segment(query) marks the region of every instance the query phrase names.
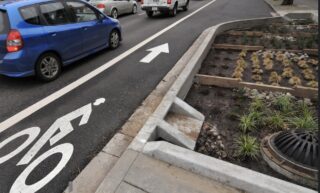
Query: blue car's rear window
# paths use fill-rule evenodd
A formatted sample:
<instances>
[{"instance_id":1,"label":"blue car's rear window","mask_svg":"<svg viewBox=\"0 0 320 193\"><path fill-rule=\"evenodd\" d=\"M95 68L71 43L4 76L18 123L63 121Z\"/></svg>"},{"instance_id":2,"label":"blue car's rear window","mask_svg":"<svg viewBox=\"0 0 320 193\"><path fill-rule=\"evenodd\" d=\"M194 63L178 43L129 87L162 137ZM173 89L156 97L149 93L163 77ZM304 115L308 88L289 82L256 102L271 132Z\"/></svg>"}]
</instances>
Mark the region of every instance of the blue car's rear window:
<instances>
[{"instance_id":1,"label":"blue car's rear window","mask_svg":"<svg viewBox=\"0 0 320 193\"><path fill-rule=\"evenodd\" d=\"M24 7L20 9L20 12L25 21L25 22L36 25L40 25L40 17L36 8L37 7L31 6L27 7Z\"/></svg>"},{"instance_id":2,"label":"blue car's rear window","mask_svg":"<svg viewBox=\"0 0 320 193\"><path fill-rule=\"evenodd\" d=\"M1 10L0 11L0 34L4 34L8 32L9 26L6 12Z\"/></svg>"}]
</instances>

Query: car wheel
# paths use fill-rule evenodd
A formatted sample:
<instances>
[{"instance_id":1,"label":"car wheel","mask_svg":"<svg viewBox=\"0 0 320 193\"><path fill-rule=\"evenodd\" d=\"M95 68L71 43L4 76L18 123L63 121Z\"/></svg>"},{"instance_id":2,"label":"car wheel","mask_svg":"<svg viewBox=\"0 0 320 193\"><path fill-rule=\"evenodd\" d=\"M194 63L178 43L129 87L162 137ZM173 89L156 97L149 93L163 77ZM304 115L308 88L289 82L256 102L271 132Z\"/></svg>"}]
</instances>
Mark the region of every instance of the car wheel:
<instances>
[{"instance_id":1,"label":"car wheel","mask_svg":"<svg viewBox=\"0 0 320 193\"><path fill-rule=\"evenodd\" d=\"M153 11L146 11L147 16L151 18L152 16L153 18Z\"/></svg>"},{"instance_id":2,"label":"car wheel","mask_svg":"<svg viewBox=\"0 0 320 193\"><path fill-rule=\"evenodd\" d=\"M119 18L118 17L118 13L117 9L113 9L111 12L111 17L115 19Z\"/></svg>"},{"instance_id":3,"label":"car wheel","mask_svg":"<svg viewBox=\"0 0 320 193\"><path fill-rule=\"evenodd\" d=\"M183 11L187 11L189 7L189 0L187 1L185 6L183 6Z\"/></svg>"},{"instance_id":4,"label":"car wheel","mask_svg":"<svg viewBox=\"0 0 320 193\"><path fill-rule=\"evenodd\" d=\"M36 63L36 75L40 80L48 82L51 81L55 80L60 74L61 72L62 66L60 58L55 54L53 53L46 53L41 56Z\"/></svg>"},{"instance_id":5,"label":"car wheel","mask_svg":"<svg viewBox=\"0 0 320 193\"><path fill-rule=\"evenodd\" d=\"M120 42L120 33L116 30L112 30L109 36L109 46L111 49L115 49L119 46Z\"/></svg>"},{"instance_id":6,"label":"car wheel","mask_svg":"<svg viewBox=\"0 0 320 193\"><path fill-rule=\"evenodd\" d=\"M175 17L177 13L177 7L178 7L176 3L174 7L169 13L171 17Z\"/></svg>"},{"instance_id":7,"label":"car wheel","mask_svg":"<svg viewBox=\"0 0 320 193\"><path fill-rule=\"evenodd\" d=\"M137 5L133 5L132 12L132 14L136 14L137 12Z\"/></svg>"}]
</instances>

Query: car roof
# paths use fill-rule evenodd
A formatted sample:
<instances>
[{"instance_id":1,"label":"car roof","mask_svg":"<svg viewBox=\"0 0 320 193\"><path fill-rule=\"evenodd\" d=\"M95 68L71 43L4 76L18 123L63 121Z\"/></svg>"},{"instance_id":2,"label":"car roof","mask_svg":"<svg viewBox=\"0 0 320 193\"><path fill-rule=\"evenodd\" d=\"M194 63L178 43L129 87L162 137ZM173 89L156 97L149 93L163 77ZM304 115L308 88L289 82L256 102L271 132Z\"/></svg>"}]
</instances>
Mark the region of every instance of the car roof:
<instances>
[{"instance_id":1,"label":"car roof","mask_svg":"<svg viewBox=\"0 0 320 193\"><path fill-rule=\"evenodd\" d=\"M50 0L6 0L4 1L0 1L0 9L17 8L24 6L33 5L31 4L46 2Z\"/></svg>"}]
</instances>

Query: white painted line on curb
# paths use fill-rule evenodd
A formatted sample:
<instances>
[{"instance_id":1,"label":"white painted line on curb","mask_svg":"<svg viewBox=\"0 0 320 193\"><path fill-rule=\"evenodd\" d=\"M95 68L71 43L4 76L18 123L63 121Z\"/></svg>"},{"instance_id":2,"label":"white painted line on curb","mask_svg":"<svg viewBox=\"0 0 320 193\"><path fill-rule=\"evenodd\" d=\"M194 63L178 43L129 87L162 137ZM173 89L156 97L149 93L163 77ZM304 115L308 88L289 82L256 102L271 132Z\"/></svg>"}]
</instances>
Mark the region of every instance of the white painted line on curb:
<instances>
[{"instance_id":1,"label":"white painted line on curb","mask_svg":"<svg viewBox=\"0 0 320 193\"><path fill-rule=\"evenodd\" d=\"M208 6L215 2L217 0L213 0L208 3L186 16L177 21L165 28L148 38L121 54L115 58L87 74L61 89L55 92L34 104L30 106L9 118L4 121L0 123L0 133L34 113L40 109L54 101L88 81L93 78L120 61L139 49L148 43L155 39L161 35L179 24L197 13Z\"/></svg>"}]
</instances>

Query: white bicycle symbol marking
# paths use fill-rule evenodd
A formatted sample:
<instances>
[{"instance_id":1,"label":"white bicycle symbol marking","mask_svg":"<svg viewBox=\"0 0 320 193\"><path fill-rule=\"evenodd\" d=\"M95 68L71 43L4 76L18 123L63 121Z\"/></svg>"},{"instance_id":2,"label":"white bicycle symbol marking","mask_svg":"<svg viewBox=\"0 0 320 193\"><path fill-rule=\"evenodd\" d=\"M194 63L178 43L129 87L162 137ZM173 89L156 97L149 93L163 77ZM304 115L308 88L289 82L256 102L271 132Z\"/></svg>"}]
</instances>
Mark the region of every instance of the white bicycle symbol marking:
<instances>
[{"instance_id":1,"label":"white bicycle symbol marking","mask_svg":"<svg viewBox=\"0 0 320 193\"><path fill-rule=\"evenodd\" d=\"M17 166L25 165L29 164L21 174L17 178L10 189L10 193L34 193L36 192L50 182L54 177L60 173L72 157L73 152L74 148L71 143L64 143L53 147L38 157L31 163L30 163L44 145L48 142L50 143L50 147L54 145L74 130L71 121L81 117L79 125L80 126L87 124L89 120L90 116L92 112L92 104L90 103L62 117L57 119L50 127L30 149L17 164ZM19 137L27 135L28 137L20 146L11 152L1 157L0 158L0 165L4 163L17 155L26 148L37 138L40 133L41 128L37 127L32 127L23 130L11 136L0 143L0 150L6 145ZM62 155L60 160L56 167L40 180L34 184L28 185L26 183L27 178L34 169L39 165L46 159L55 154L60 154ZM97 106L105 102L105 98L100 98L95 101L94 106Z\"/></svg>"}]
</instances>

